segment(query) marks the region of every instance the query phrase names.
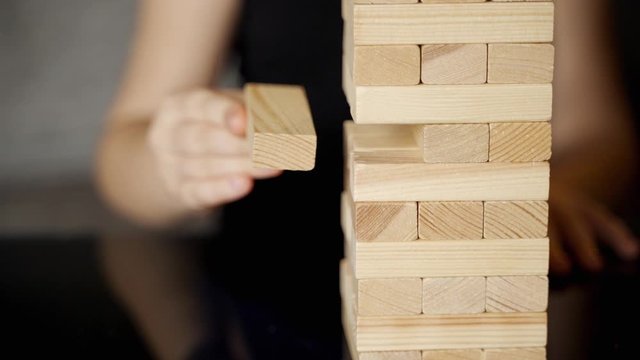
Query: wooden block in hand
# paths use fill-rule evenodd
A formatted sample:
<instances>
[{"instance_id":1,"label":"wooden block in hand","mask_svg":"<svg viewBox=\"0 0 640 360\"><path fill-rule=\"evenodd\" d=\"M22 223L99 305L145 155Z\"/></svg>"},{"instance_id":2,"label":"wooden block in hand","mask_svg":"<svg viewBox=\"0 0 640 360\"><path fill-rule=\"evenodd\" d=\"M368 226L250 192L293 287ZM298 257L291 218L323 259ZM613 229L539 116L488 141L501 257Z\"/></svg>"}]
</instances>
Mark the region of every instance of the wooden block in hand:
<instances>
[{"instance_id":1,"label":"wooden block in hand","mask_svg":"<svg viewBox=\"0 0 640 360\"><path fill-rule=\"evenodd\" d=\"M488 161L489 153L489 128L488 124L445 124L439 125L435 124L416 127L417 131L416 138L423 148L423 160L427 163L479 163Z\"/></svg>"},{"instance_id":2,"label":"wooden block in hand","mask_svg":"<svg viewBox=\"0 0 640 360\"><path fill-rule=\"evenodd\" d=\"M504 349L485 349L485 355L484 360L546 360L546 350L543 346L538 348L526 348Z\"/></svg>"},{"instance_id":3,"label":"wooden block in hand","mask_svg":"<svg viewBox=\"0 0 640 360\"><path fill-rule=\"evenodd\" d=\"M483 202L420 202L418 211L419 219L418 223L419 233L419 238L427 240L464 240L482 239L483 235Z\"/></svg>"},{"instance_id":4,"label":"wooden block in hand","mask_svg":"<svg viewBox=\"0 0 640 360\"><path fill-rule=\"evenodd\" d=\"M399 6L395 5L354 5L354 44L359 45L424 44L439 44L460 43L464 44L479 43L532 43L551 42L553 38L553 25L554 11L553 4L539 3L504 4L488 2L475 4L412 4Z\"/></svg>"},{"instance_id":5,"label":"wooden block in hand","mask_svg":"<svg viewBox=\"0 0 640 360\"><path fill-rule=\"evenodd\" d=\"M463 349L461 350L439 350L423 351L422 360L484 360L483 353L482 349Z\"/></svg>"},{"instance_id":6,"label":"wooden block in hand","mask_svg":"<svg viewBox=\"0 0 640 360\"><path fill-rule=\"evenodd\" d=\"M422 280L419 278L398 278L394 279L374 279L358 280L358 316L416 315L421 313L422 303Z\"/></svg>"},{"instance_id":7,"label":"wooden block in hand","mask_svg":"<svg viewBox=\"0 0 640 360\"><path fill-rule=\"evenodd\" d=\"M488 239L525 238L541 238L547 236L548 228L548 214L549 210L547 201L507 201L495 202L491 201L484 204L484 238Z\"/></svg>"},{"instance_id":8,"label":"wooden block in hand","mask_svg":"<svg viewBox=\"0 0 640 360\"><path fill-rule=\"evenodd\" d=\"M418 239L417 228L418 230L417 217L417 203L413 202L367 202L363 203L355 203L355 228L357 241L370 242L411 241Z\"/></svg>"},{"instance_id":9,"label":"wooden block in hand","mask_svg":"<svg viewBox=\"0 0 640 360\"><path fill-rule=\"evenodd\" d=\"M304 89L299 86L251 83L246 85L244 90L249 122L248 135L252 149L252 159L255 167L289 170L310 170L315 167L316 135L310 110L306 97Z\"/></svg>"},{"instance_id":10,"label":"wooden block in hand","mask_svg":"<svg viewBox=\"0 0 640 360\"><path fill-rule=\"evenodd\" d=\"M436 85L447 84L484 84L487 80L487 44L442 44L440 45L426 45L422 46L422 68L421 79L424 84L432 84Z\"/></svg>"},{"instance_id":11,"label":"wooden block in hand","mask_svg":"<svg viewBox=\"0 0 640 360\"><path fill-rule=\"evenodd\" d=\"M390 86L405 85L417 85L420 81L420 48L416 45L394 45L389 46L356 46L354 53L353 76L355 85L386 85Z\"/></svg>"},{"instance_id":12,"label":"wooden block in hand","mask_svg":"<svg viewBox=\"0 0 640 360\"><path fill-rule=\"evenodd\" d=\"M533 162L546 161L551 158L552 143L551 124L548 122L523 122L519 123L494 123L490 124L489 162Z\"/></svg>"},{"instance_id":13,"label":"wooden block in hand","mask_svg":"<svg viewBox=\"0 0 640 360\"><path fill-rule=\"evenodd\" d=\"M468 314L481 313L485 311L486 289L486 281L484 277L445 277L441 278L427 278L423 279L423 314Z\"/></svg>"},{"instance_id":14,"label":"wooden block in hand","mask_svg":"<svg viewBox=\"0 0 640 360\"><path fill-rule=\"evenodd\" d=\"M510 83L549 83L553 81L554 63L554 46L550 44L490 44L488 55L488 82L505 84Z\"/></svg>"},{"instance_id":15,"label":"wooden block in hand","mask_svg":"<svg viewBox=\"0 0 640 360\"><path fill-rule=\"evenodd\" d=\"M548 278L544 276L504 276L500 277L487 277L487 287L486 312L543 312L547 310L548 300Z\"/></svg>"}]
</instances>

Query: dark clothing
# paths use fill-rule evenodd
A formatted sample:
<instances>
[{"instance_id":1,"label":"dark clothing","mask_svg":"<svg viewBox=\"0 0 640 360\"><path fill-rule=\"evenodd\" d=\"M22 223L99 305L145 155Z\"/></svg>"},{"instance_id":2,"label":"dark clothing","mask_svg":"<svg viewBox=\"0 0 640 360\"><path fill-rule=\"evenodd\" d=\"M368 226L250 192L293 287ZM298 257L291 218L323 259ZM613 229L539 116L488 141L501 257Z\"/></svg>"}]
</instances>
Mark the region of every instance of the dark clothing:
<instances>
[{"instance_id":1,"label":"dark clothing","mask_svg":"<svg viewBox=\"0 0 640 360\"><path fill-rule=\"evenodd\" d=\"M241 72L246 82L301 84L306 89L318 135L316 167L312 172L287 172L275 179L256 182L254 191L247 198L225 206L221 237L209 243L207 264L225 287L241 299L259 304L293 331L301 335L333 337L331 341L340 341L340 309L338 267L342 254L343 241L339 218L339 202L342 185L342 122L350 117L341 86L342 25L339 0L247 0L236 39L236 48L241 58ZM305 358L315 358L310 353Z\"/></svg>"}]
</instances>

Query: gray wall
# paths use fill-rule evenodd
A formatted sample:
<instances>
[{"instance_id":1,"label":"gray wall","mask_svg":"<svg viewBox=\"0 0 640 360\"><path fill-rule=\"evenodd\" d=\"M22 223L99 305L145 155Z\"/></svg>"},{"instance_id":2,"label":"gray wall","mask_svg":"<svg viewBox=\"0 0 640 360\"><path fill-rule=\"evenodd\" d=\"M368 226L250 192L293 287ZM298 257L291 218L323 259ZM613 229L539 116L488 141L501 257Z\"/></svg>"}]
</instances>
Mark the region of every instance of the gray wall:
<instances>
[{"instance_id":1,"label":"gray wall","mask_svg":"<svg viewBox=\"0 0 640 360\"><path fill-rule=\"evenodd\" d=\"M63 181L82 181L88 178L94 145L102 125L102 120L116 86L126 53L136 2L132 0L0 0L0 187L48 184Z\"/></svg>"}]
</instances>

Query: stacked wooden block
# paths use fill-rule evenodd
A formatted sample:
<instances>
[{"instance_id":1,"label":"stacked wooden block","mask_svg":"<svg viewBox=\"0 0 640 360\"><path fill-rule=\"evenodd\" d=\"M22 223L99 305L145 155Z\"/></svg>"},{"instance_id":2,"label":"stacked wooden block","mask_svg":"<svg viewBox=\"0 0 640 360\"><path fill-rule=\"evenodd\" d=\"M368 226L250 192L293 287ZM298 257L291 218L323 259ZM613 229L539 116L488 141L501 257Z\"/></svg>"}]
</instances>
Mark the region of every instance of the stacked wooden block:
<instances>
[{"instance_id":1,"label":"stacked wooden block","mask_svg":"<svg viewBox=\"0 0 640 360\"><path fill-rule=\"evenodd\" d=\"M355 121L345 123L345 189L342 208L346 258L341 267L345 333L354 359L462 360L545 359L549 245L547 231L552 100L554 3L550 1L414 0L343 0L344 36L344 89Z\"/></svg>"}]
</instances>

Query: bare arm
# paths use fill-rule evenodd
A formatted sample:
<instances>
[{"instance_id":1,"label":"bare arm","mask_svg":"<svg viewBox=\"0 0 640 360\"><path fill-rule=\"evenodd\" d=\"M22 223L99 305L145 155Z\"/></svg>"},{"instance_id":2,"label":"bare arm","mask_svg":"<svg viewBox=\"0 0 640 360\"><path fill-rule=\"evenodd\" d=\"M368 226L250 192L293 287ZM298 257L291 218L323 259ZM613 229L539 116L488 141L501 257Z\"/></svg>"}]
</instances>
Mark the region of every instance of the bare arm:
<instances>
[{"instance_id":1,"label":"bare arm","mask_svg":"<svg viewBox=\"0 0 640 360\"><path fill-rule=\"evenodd\" d=\"M172 224L194 213L185 203L167 191L155 157L147 143L148 132L154 115L163 101L169 96L193 89L207 87L220 67L240 2L236 0L203 1L195 0L174 1L170 0L143 0L140 4L137 26L129 61L121 87L108 117L108 121L98 154L97 181L104 196L115 209L126 217L145 226L162 227Z\"/></svg>"},{"instance_id":2,"label":"bare arm","mask_svg":"<svg viewBox=\"0 0 640 360\"><path fill-rule=\"evenodd\" d=\"M623 200L636 174L637 154L638 147L629 107L625 99L614 46L610 15L608 9L608 0L557 0L556 5L557 15L556 38L556 71L553 126L554 134L552 169L551 203L552 270L566 272L571 264L569 255L573 255L578 263L590 270L597 270L603 265L597 249L596 238L607 242L623 257L629 258L636 255L638 251L634 237L608 208Z\"/></svg>"}]
</instances>

